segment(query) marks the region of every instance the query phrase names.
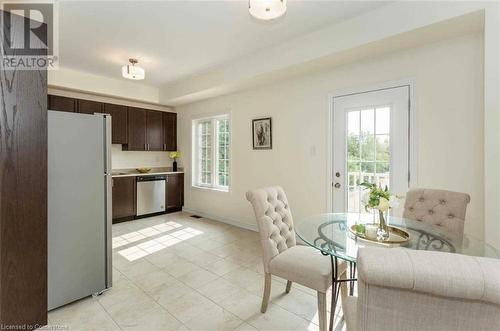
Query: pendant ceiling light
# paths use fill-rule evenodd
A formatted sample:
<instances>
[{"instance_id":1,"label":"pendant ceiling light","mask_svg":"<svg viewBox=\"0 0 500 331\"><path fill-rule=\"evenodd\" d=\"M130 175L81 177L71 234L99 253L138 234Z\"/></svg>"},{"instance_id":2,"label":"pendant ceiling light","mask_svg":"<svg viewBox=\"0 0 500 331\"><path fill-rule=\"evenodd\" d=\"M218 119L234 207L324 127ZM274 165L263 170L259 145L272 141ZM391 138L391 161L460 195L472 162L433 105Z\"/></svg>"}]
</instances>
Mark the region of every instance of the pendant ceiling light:
<instances>
[{"instance_id":1,"label":"pendant ceiling light","mask_svg":"<svg viewBox=\"0 0 500 331\"><path fill-rule=\"evenodd\" d=\"M128 64L122 67L122 76L125 78L135 80L141 80L145 78L145 70L141 67L135 65L139 62L138 61L137 59L130 58L129 60L130 64Z\"/></svg>"},{"instance_id":2,"label":"pendant ceiling light","mask_svg":"<svg viewBox=\"0 0 500 331\"><path fill-rule=\"evenodd\" d=\"M284 15L287 8L286 4L286 0L249 0L248 5L250 14L254 17L261 20L272 20L280 17Z\"/></svg>"}]
</instances>

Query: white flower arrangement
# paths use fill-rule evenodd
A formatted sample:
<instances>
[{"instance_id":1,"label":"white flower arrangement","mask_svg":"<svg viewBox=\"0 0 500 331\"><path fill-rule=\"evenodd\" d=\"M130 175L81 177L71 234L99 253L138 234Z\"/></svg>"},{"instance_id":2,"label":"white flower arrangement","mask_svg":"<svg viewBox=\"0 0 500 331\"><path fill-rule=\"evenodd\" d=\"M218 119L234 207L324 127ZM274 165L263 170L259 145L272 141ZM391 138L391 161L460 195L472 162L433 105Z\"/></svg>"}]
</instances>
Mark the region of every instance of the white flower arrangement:
<instances>
[{"instance_id":1,"label":"white flower arrangement","mask_svg":"<svg viewBox=\"0 0 500 331\"><path fill-rule=\"evenodd\" d=\"M399 204L399 197L390 193L387 186L384 188L379 187L375 184L365 182L360 184L362 186L369 191L363 196L362 201L366 211L369 209L375 209L380 211L384 213L393 208L397 207Z\"/></svg>"}]
</instances>

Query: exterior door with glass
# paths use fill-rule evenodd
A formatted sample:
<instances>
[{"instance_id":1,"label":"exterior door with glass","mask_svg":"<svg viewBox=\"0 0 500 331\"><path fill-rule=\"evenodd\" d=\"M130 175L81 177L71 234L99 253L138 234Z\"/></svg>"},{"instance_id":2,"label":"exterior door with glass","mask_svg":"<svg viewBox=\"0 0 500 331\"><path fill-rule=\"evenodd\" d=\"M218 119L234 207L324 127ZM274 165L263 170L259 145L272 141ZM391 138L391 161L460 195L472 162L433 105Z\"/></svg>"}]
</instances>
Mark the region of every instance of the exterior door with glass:
<instances>
[{"instance_id":1,"label":"exterior door with glass","mask_svg":"<svg viewBox=\"0 0 500 331\"><path fill-rule=\"evenodd\" d=\"M410 156L409 152L410 126L409 121L410 117L409 86L397 87L361 93L350 94L333 98L333 184L332 204L334 212L365 212L362 205L363 189L359 184L363 182L375 183L383 187L387 186L393 194L404 194L408 190L410 177Z\"/></svg>"}]
</instances>

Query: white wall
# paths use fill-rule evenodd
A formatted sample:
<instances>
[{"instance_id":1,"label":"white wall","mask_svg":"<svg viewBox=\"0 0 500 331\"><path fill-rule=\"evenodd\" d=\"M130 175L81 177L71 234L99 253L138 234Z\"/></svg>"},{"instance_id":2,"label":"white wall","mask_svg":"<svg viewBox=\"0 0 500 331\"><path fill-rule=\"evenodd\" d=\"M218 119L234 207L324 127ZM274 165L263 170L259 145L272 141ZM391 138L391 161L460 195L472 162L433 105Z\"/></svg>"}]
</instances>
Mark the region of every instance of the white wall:
<instances>
[{"instance_id":1,"label":"white wall","mask_svg":"<svg viewBox=\"0 0 500 331\"><path fill-rule=\"evenodd\" d=\"M475 34L378 57L323 72L300 77L284 82L178 107L179 125L179 144L184 156L182 161L188 169L190 165L191 135L191 120L193 116L230 110L232 118L232 156L231 191L227 193L215 192L191 188L189 168L186 177L185 208L197 212L233 222L254 226L255 222L249 203L245 199L244 195L247 190L256 187L275 184L281 184L286 190L296 219L326 211L327 119L328 110L327 97L329 93L345 88L360 88L382 82L413 78L416 84L415 96L418 113L417 124L419 129L418 150L418 186L441 188L471 193L472 201L469 207L466 231L478 237L484 237L484 170L483 49L483 35ZM273 151L253 151L251 144L251 119L262 116L273 116Z\"/></svg>"},{"instance_id":2,"label":"white wall","mask_svg":"<svg viewBox=\"0 0 500 331\"><path fill-rule=\"evenodd\" d=\"M485 236L487 242L493 244L496 248L500 250L500 210L499 206L500 196L500 126L500 95L499 91L500 87L500 2L491 2L490 7L486 10L485 19L485 75L484 79L485 83L485 193Z\"/></svg>"}]
</instances>

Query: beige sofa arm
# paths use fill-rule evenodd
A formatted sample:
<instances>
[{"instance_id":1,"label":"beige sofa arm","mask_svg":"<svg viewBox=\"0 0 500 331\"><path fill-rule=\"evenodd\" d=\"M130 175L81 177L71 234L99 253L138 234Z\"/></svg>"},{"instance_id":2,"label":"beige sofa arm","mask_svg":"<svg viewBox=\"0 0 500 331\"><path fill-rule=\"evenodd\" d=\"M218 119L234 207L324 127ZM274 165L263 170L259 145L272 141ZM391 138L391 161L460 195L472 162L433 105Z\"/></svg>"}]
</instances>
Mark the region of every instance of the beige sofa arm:
<instances>
[{"instance_id":1,"label":"beige sofa arm","mask_svg":"<svg viewBox=\"0 0 500 331\"><path fill-rule=\"evenodd\" d=\"M386 287L410 290L444 297L482 301L496 304L500 304L500 260L447 253L428 251L418 251L401 248L388 249L384 248L363 248L359 250L358 260L359 277L368 285L382 286Z\"/></svg>"},{"instance_id":2,"label":"beige sofa arm","mask_svg":"<svg viewBox=\"0 0 500 331\"><path fill-rule=\"evenodd\" d=\"M358 298L349 298L346 302L346 318L348 330L382 330L386 331L395 330L415 331L428 330L452 331L459 330L498 330L500 325L500 260L437 252L417 251L400 248L378 248L369 247L358 250Z\"/></svg>"}]
</instances>

